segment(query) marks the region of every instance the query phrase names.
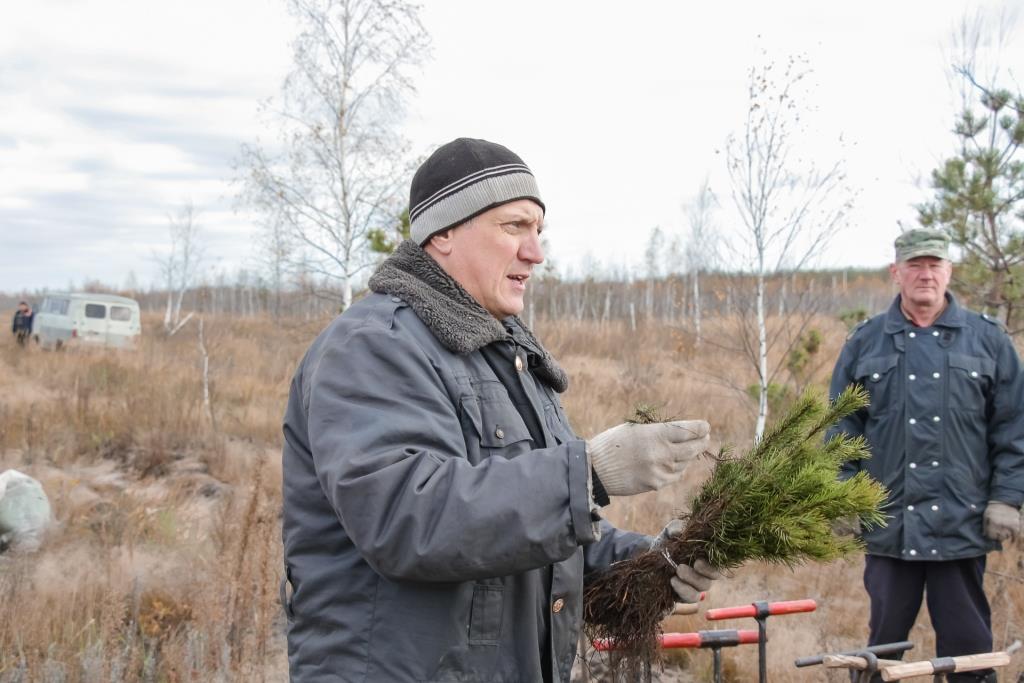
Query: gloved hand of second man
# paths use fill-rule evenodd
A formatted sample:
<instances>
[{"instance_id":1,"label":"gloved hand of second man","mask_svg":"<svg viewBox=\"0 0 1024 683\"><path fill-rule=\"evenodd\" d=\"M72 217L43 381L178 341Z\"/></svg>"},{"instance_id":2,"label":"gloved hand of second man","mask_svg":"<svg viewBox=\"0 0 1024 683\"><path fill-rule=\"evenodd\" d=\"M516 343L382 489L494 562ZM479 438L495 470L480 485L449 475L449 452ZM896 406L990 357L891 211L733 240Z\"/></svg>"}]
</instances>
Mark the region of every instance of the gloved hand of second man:
<instances>
[{"instance_id":1,"label":"gloved hand of second man","mask_svg":"<svg viewBox=\"0 0 1024 683\"><path fill-rule=\"evenodd\" d=\"M637 494L658 489L677 480L690 462L709 446L709 423L700 420L646 424L621 424L597 435L587 442L587 451L593 468L608 494L621 496Z\"/></svg>"},{"instance_id":2,"label":"gloved hand of second man","mask_svg":"<svg viewBox=\"0 0 1024 683\"><path fill-rule=\"evenodd\" d=\"M693 565L681 564L676 565L674 574L669 581L676 595L677 605L671 614L692 614L698 611L702 593L709 589L713 581L722 578L722 574L701 558L696 560ZM684 526L680 519L670 521L651 545L651 550L656 550L671 537L682 533Z\"/></svg>"},{"instance_id":3,"label":"gloved hand of second man","mask_svg":"<svg viewBox=\"0 0 1024 683\"><path fill-rule=\"evenodd\" d=\"M989 501L984 514L984 533L987 538L998 541L1016 540L1020 533L1021 521L1021 515L1018 509L1008 504L998 501Z\"/></svg>"}]
</instances>

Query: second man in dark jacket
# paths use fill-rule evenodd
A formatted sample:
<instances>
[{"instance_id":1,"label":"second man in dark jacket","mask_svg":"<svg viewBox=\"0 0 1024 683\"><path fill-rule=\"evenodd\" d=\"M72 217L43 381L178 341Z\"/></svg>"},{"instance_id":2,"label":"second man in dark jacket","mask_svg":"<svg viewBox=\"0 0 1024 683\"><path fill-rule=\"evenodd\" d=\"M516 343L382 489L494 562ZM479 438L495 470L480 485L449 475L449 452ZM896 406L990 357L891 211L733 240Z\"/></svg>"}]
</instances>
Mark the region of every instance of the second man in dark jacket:
<instances>
[{"instance_id":1,"label":"second man in dark jacket","mask_svg":"<svg viewBox=\"0 0 1024 683\"><path fill-rule=\"evenodd\" d=\"M860 384L870 392L871 406L839 423L846 434L864 436L873 452L870 460L849 463L843 471L848 477L862 467L889 489L888 526L867 530L864 582L871 601L869 645L906 640L925 594L940 657L991 651L993 643L989 607L982 585L987 553L1020 534L1020 507L1024 499L1024 380L1018 355L1007 333L995 319L963 309L947 288L953 270L948 257L948 238L939 231L919 229L906 232L896 240L892 276L900 291L888 311L861 324L850 336L835 366L831 388L833 398L849 384ZM994 680L994 672L950 674L949 681Z\"/></svg>"}]
</instances>

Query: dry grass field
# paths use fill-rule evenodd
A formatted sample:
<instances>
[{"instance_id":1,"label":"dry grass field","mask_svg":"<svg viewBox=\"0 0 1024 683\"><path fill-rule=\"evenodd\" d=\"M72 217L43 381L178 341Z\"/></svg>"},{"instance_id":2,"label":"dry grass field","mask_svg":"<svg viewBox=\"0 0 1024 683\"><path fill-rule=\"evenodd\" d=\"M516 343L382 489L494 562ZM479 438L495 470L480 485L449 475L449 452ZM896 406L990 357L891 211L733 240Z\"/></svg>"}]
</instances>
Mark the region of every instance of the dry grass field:
<instances>
[{"instance_id":1,"label":"dry grass field","mask_svg":"<svg viewBox=\"0 0 1024 683\"><path fill-rule=\"evenodd\" d=\"M287 678L282 616L276 600L280 565L280 419L293 370L309 342L328 321L276 323L268 318L206 318L213 424L203 408L200 357L194 322L169 339L158 332L157 319L147 319L139 349L125 353L18 349L9 338L0 343L0 471L13 466L39 479L49 493L57 522L39 553L26 557L0 556L0 681L279 681ZM632 333L625 324L540 323L538 333L569 372L573 384L563 399L576 430L584 437L622 421L638 402L659 404L667 415L710 420L717 445L748 446L753 423L752 401L740 391L754 380L751 368L741 358L710 343L697 349L687 332L651 324ZM769 622L769 665L772 681L846 681L840 674L792 668L793 658L864 644L867 614L860 578L860 558L822 567L746 567L712 589L706 607L815 597L821 605L816 613L772 618ZM1012 549L990 556L988 583L997 648L1024 637L1024 553ZM699 463L673 489L615 502L607 514L619 526L655 533L675 510L685 508L690 494L708 472L709 463ZM816 322L824 338L820 350L801 375L804 382L823 384L846 332L841 322L823 319ZM673 652L665 680L710 680L710 652ZM727 681L756 681L756 649L745 647L723 652ZM667 631L753 627L753 621L711 623L698 616L670 618ZM910 636L924 657L934 648L924 614ZM725 323L707 322L707 339L727 339L735 332ZM1019 655L1001 680L1014 681L1024 666Z\"/></svg>"}]
</instances>

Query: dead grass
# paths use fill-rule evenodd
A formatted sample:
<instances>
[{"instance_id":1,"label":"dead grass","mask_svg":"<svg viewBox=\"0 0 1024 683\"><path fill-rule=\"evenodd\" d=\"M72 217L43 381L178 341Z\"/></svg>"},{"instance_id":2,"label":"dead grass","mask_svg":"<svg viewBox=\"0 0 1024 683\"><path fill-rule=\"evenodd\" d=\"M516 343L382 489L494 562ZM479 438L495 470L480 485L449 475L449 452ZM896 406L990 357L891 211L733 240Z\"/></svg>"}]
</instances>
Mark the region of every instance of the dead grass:
<instances>
[{"instance_id":1,"label":"dead grass","mask_svg":"<svg viewBox=\"0 0 1024 683\"><path fill-rule=\"evenodd\" d=\"M41 680L81 681L280 680L286 677L282 625L275 597L280 570L280 417L292 371L315 329L279 329L266 320L206 321L212 364L212 393L218 431L214 434L201 408L201 377L194 329L186 328L170 339L155 332L155 320L149 320L139 350L125 353L79 350L51 353L4 344L0 356L0 467L16 467L40 479L50 496L57 522L41 552L30 557L0 557L0 681Z\"/></svg>"},{"instance_id":2,"label":"dead grass","mask_svg":"<svg viewBox=\"0 0 1024 683\"><path fill-rule=\"evenodd\" d=\"M0 681L215 681L287 679L283 624L276 597L280 568L280 422L292 373L310 341L328 321L276 323L268 318L207 318L205 333L211 361L211 391L217 431L211 430L203 411L196 330L192 323L170 340L157 333L158 320L147 318L140 348L129 353L21 351L9 339L0 344L0 470L15 466L40 479L50 496L58 523L40 552L30 557L0 556ZM727 442L742 448L749 444L754 412L744 389L755 380L750 364L713 342L697 348L685 330L643 324L633 333L626 323L538 323L538 334L571 375L571 390L562 398L578 434L590 436L629 417L637 403L648 403L679 419L706 418L712 423L713 448ZM768 654L772 680L800 681L845 680L840 674L792 668L795 657L857 646L866 638L867 611L861 581L861 560L787 570L750 565L713 588L707 607L809 597L819 600L818 612L770 619ZM1020 549L991 555L987 581L998 647L1024 635L1024 567ZM655 534L708 475L710 463L700 461L677 486L613 503L607 515L622 527ZM825 334L820 359L805 380L822 386L846 332L841 323L824 319L814 323ZM723 651L728 681L756 681L756 649L745 647ZM689 652L672 658L682 669L672 680L710 680L710 652ZM752 628L753 621L707 623L702 617L675 617L666 629ZM736 321L705 321L705 333L710 340L730 339ZM924 614L911 637L924 657L934 648ZM1022 667L1018 657L1004 679L1013 680Z\"/></svg>"}]
</instances>

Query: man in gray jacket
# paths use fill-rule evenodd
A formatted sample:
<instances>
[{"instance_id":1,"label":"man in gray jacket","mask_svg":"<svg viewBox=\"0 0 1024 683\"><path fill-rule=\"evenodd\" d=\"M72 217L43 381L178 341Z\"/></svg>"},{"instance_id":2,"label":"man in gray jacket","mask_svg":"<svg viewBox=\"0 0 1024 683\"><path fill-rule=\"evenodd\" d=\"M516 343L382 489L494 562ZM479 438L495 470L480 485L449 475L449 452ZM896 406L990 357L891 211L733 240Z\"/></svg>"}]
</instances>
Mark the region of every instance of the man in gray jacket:
<instances>
[{"instance_id":1,"label":"man in gray jacket","mask_svg":"<svg viewBox=\"0 0 1024 683\"><path fill-rule=\"evenodd\" d=\"M518 318L531 271L543 258L540 240L545 208L530 169L506 147L480 140L458 139L437 149L418 170L412 182L410 208L412 236L371 276L370 294L342 314L312 344L294 378L284 424L284 553L290 670L293 681L465 681L521 683L568 681L581 626L581 596L585 575L652 546L651 537L615 529L598 516L595 502L656 489L677 479L689 462L707 447L708 423L697 421L617 426L585 443L572 432L557 396L568 387L566 374ZM672 581L681 602L694 604L716 574L701 564L680 567Z\"/></svg>"},{"instance_id":2,"label":"man in gray jacket","mask_svg":"<svg viewBox=\"0 0 1024 683\"><path fill-rule=\"evenodd\" d=\"M851 382L864 386L871 395L871 406L839 423L846 434L865 436L873 458L846 464L843 472L848 477L862 467L889 489L888 526L865 531L867 551L863 581L871 600L869 645L905 640L916 619L924 592L935 633L938 657L991 651L993 643L989 606L982 586L987 554L1020 533L1020 507L1024 499L1024 385L1020 360L1008 335L997 320L962 309L947 288L951 275L947 237L939 231L920 229L904 232L896 241L891 275L901 291L887 312L864 322L851 333L837 362L831 384L833 398ZM995 680L994 672L950 674L949 681Z\"/></svg>"}]
</instances>

